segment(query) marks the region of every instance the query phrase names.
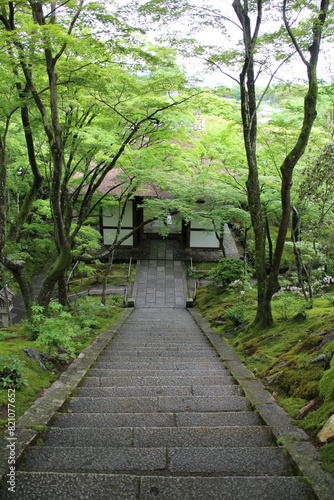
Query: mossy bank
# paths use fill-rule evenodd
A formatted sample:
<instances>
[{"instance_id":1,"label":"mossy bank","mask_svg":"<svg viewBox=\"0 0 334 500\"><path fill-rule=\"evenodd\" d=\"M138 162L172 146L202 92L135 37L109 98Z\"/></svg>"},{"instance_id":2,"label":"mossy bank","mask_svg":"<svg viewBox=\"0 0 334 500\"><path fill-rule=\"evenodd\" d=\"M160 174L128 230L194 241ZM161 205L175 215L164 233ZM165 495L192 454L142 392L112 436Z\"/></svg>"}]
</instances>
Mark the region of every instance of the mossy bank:
<instances>
[{"instance_id":1,"label":"mossy bank","mask_svg":"<svg viewBox=\"0 0 334 500\"><path fill-rule=\"evenodd\" d=\"M296 425L305 429L315 445L319 446L324 468L334 473L334 440L330 439L325 443L319 442L317 435L334 411L334 309L330 302L323 297L314 298L312 309L305 309L302 299L293 294L273 300L274 326L264 331L256 331L250 327L256 309L256 289L251 287L240 293L240 289L214 287L211 286L197 290L196 307L211 325L231 346L239 355L241 359L263 383L279 403L295 421Z\"/></svg>"}]
</instances>

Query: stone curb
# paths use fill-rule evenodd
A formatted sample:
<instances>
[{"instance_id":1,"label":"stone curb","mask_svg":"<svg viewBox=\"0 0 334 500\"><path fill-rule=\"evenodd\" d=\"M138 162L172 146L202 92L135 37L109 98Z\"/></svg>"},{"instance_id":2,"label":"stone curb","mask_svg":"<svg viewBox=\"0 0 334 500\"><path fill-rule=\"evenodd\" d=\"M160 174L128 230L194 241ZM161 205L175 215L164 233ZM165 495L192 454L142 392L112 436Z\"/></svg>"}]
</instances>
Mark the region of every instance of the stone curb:
<instances>
[{"instance_id":1,"label":"stone curb","mask_svg":"<svg viewBox=\"0 0 334 500\"><path fill-rule=\"evenodd\" d=\"M323 470L320 465L320 458L318 450L309 442L307 434L302 429L295 426L292 420L287 414L276 402L260 381L256 379L254 375L240 360L237 354L231 349L223 338L211 328L198 311L189 308L188 311L215 349L232 375L237 381L251 404L271 431L277 441L277 444L286 450L302 475L308 479L316 495L319 500L333 500L334 480L333 475Z\"/></svg>"},{"instance_id":2,"label":"stone curb","mask_svg":"<svg viewBox=\"0 0 334 500\"><path fill-rule=\"evenodd\" d=\"M19 459L27 448L38 435L40 430L49 424L57 411L63 406L67 399L85 376L88 370L96 360L99 355L125 322L133 311L133 309L127 309L121 315L111 326L109 330L98 335L94 341L82 352L78 356L52 385L46 390L44 395L36 400L28 410L17 420L13 439L6 435L0 439L0 481L4 481L10 465L8 462L10 450L9 445L15 448L15 462Z\"/></svg>"},{"instance_id":3,"label":"stone curb","mask_svg":"<svg viewBox=\"0 0 334 500\"><path fill-rule=\"evenodd\" d=\"M137 260L136 267L136 273L132 289L132 299L135 307L135 303L137 295L139 283L138 282L138 277L140 273L141 267L141 261L139 260Z\"/></svg>"}]
</instances>

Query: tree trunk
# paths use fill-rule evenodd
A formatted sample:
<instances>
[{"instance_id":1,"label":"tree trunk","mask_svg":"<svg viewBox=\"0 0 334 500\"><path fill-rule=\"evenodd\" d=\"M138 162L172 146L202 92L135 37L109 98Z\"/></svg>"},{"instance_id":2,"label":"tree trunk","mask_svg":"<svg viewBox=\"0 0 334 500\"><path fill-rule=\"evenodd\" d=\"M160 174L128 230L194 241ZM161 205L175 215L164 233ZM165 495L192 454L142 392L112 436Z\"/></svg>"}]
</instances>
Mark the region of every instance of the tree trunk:
<instances>
[{"instance_id":1,"label":"tree trunk","mask_svg":"<svg viewBox=\"0 0 334 500\"><path fill-rule=\"evenodd\" d=\"M245 51L245 60L240 78L241 106L245 148L248 166L247 190L249 207L255 239L255 265L258 284L258 303L256 316L253 326L263 328L271 326L273 322L271 307L271 300L273 296L279 289L279 283L278 279L285 240L290 221L291 201L290 197L291 191L293 170L306 148L316 115L318 85L316 73L322 32L329 5L329 0L321 0L318 18L313 22L313 42L309 49L310 57L309 62L305 59L288 23L286 15L286 6L287 0L283 2L283 18L286 30L296 50L307 67L307 71L309 87L304 102L304 118L300 133L295 145L285 159L281 167L282 180L281 187L281 201L282 211L275 249L272 259L269 276L267 276L266 261L266 235L265 218L263 213L256 155L256 136L257 132L256 113L257 105L256 101L254 63L253 56L262 19L262 0L257 1L257 15L255 28L252 35L250 27L251 23L248 11L248 3L235 0L232 4L242 26Z\"/></svg>"},{"instance_id":2,"label":"tree trunk","mask_svg":"<svg viewBox=\"0 0 334 500\"><path fill-rule=\"evenodd\" d=\"M249 17L247 4L242 5L240 0L235 0L233 6L236 13L242 26L244 38L245 58L240 78L241 108L241 112L243 127L244 143L248 166L248 178L246 184L247 190L248 204L254 233L255 245L255 267L258 286L258 292L257 297L258 307L256 317L252 326L259 327L266 327L271 326L273 322L271 308L271 303L267 298L266 242L266 226L261 199L261 193L257 160L257 109L254 62L253 54L262 17L262 1L258 1L258 10L255 30L253 36L251 32L251 22Z\"/></svg>"},{"instance_id":3,"label":"tree trunk","mask_svg":"<svg viewBox=\"0 0 334 500\"><path fill-rule=\"evenodd\" d=\"M106 293L107 289L108 277L111 271L113 263L114 255L114 250L113 248L111 255L110 254L109 260L105 274L103 278L103 284L102 293L101 302L104 306L106 303Z\"/></svg>"},{"instance_id":4,"label":"tree trunk","mask_svg":"<svg viewBox=\"0 0 334 500\"><path fill-rule=\"evenodd\" d=\"M37 298L38 304L47 309L51 300L54 289L58 281L62 279L66 270L70 267L72 260L72 254L69 245L62 245L60 253L57 259L46 276L44 280Z\"/></svg>"},{"instance_id":5,"label":"tree trunk","mask_svg":"<svg viewBox=\"0 0 334 500\"><path fill-rule=\"evenodd\" d=\"M58 280L58 297L59 303L65 307L70 307L70 303L68 298L67 287L66 272L67 271L63 272L61 277Z\"/></svg>"}]
</instances>

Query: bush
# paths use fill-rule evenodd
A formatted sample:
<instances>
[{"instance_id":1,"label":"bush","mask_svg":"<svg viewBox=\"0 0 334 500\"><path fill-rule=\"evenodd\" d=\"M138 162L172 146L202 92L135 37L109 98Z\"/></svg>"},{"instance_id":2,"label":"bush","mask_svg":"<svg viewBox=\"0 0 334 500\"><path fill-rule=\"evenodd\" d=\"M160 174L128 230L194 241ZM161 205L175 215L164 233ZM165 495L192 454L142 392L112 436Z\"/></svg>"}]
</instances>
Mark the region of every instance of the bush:
<instances>
[{"instance_id":1,"label":"bush","mask_svg":"<svg viewBox=\"0 0 334 500\"><path fill-rule=\"evenodd\" d=\"M23 377L22 373L25 363L16 356L0 356L0 386L3 388L15 387L16 390L22 389L23 386L26 385L26 381Z\"/></svg>"},{"instance_id":2,"label":"bush","mask_svg":"<svg viewBox=\"0 0 334 500\"><path fill-rule=\"evenodd\" d=\"M245 321L246 311L245 306L243 303L239 303L227 309L224 315L224 318L232 321L235 325L239 325L243 323Z\"/></svg>"},{"instance_id":3,"label":"bush","mask_svg":"<svg viewBox=\"0 0 334 500\"><path fill-rule=\"evenodd\" d=\"M73 357L75 354L75 337L84 337L91 333L86 321L81 318L79 320L70 313L64 310L59 303L55 302L50 304L49 311L52 316L50 317L45 316L43 307L37 305L33 307L33 314L31 322L26 322L29 331L29 337L35 340L37 346L45 346L50 354L57 355L59 346L64 349Z\"/></svg>"},{"instance_id":4,"label":"bush","mask_svg":"<svg viewBox=\"0 0 334 500\"><path fill-rule=\"evenodd\" d=\"M221 285L225 286L237 280L241 279L244 275L244 263L242 260L234 258L224 258L218 263L214 269L209 275L208 277L214 281L217 285Z\"/></svg>"},{"instance_id":5,"label":"bush","mask_svg":"<svg viewBox=\"0 0 334 500\"><path fill-rule=\"evenodd\" d=\"M330 368L324 372L319 384L319 391L320 395L324 400L325 402L329 402L334 401L334 368Z\"/></svg>"}]
</instances>

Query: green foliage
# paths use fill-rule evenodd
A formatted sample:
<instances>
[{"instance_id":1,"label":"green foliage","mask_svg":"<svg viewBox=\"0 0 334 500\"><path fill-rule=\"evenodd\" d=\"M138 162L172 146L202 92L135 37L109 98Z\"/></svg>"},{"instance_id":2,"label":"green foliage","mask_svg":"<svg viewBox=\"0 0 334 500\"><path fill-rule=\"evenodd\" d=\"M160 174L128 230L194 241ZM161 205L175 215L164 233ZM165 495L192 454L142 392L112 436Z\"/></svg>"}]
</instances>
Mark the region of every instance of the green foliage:
<instances>
[{"instance_id":1,"label":"green foliage","mask_svg":"<svg viewBox=\"0 0 334 500\"><path fill-rule=\"evenodd\" d=\"M101 249L101 235L99 231L90 226L82 226L79 231L76 237L76 245L75 249L73 253L75 258L76 255L91 254L95 253ZM73 224L73 230L75 227Z\"/></svg>"},{"instance_id":2,"label":"green foliage","mask_svg":"<svg viewBox=\"0 0 334 500\"><path fill-rule=\"evenodd\" d=\"M225 258L220 261L209 275L209 279L213 280L215 284L225 286L233 282L233 281L241 279L244 275L244 265L243 261L238 259L232 258Z\"/></svg>"},{"instance_id":3,"label":"green foliage","mask_svg":"<svg viewBox=\"0 0 334 500\"><path fill-rule=\"evenodd\" d=\"M79 263L75 268L75 275L79 275L81 277L93 277L96 273L96 268L83 262L79 262Z\"/></svg>"},{"instance_id":4,"label":"green foliage","mask_svg":"<svg viewBox=\"0 0 334 500\"><path fill-rule=\"evenodd\" d=\"M320 396L324 399L325 402L334 402L334 368L330 368L324 372L319 384L319 392Z\"/></svg>"},{"instance_id":5,"label":"green foliage","mask_svg":"<svg viewBox=\"0 0 334 500\"><path fill-rule=\"evenodd\" d=\"M39 319L39 333L36 341L36 345L41 346L45 346L50 354L55 355L59 354L59 348L65 349L68 353L68 355L73 356L75 355L75 345L74 338L78 336L83 337L87 336L90 332L89 327L86 323L87 319L81 317L79 323L72 315L72 314L62 309L57 303L53 303L54 307L52 308L53 316L48 318L47 317ZM65 359L67 356L65 353Z\"/></svg>"},{"instance_id":6,"label":"green foliage","mask_svg":"<svg viewBox=\"0 0 334 500\"><path fill-rule=\"evenodd\" d=\"M1 342L1 351L8 362L10 369L14 366L12 360L13 357L21 361L23 368L23 377L28 381L26 385L16 392L16 417L21 416L31 405L42 391L43 391L59 376L62 365L57 363L52 365L52 369L46 371L42 370L38 363L26 355L24 349L28 347L37 349L36 342L27 340L27 325L22 326L18 325L6 329L10 335ZM108 296L108 305L104 307L100 305L100 297L93 297L81 298L77 300L77 314L73 313L73 318L80 326L83 322L95 326L90 331L90 335L81 335L81 329L77 336L71 339L75 348L75 355L85 349L99 333L107 331L111 323L117 319L124 309L117 304L120 297ZM7 408L8 398L8 389L3 388L0 381L0 410ZM82 303L87 303L91 304L88 309L78 307ZM55 317L59 316L60 307L56 305ZM46 316L40 311L36 310L36 315L41 317ZM45 350L45 346L41 345L38 351ZM5 424L6 420L0 421L0 426ZM52 304L51 312L54 306ZM67 321L64 326L67 327Z\"/></svg>"},{"instance_id":7,"label":"green foliage","mask_svg":"<svg viewBox=\"0 0 334 500\"><path fill-rule=\"evenodd\" d=\"M280 319L285 320L294 316L298 314L303 314L304 316L307 308L307 304L304 299L300 289L297 287L290 287L286 288L284 287L273 296L273 308L277 309L280 313Z\"/></svg>"},{"instance_id":8,"label":"green foliage","mask_svg":"<svg viewBox=\"0 0 334 500\"><path fill-rule=\"evenodd\" d=\"M246 310L245 306L243 302L240 302L231 307L226 309L224 314L224 318L229 320L233 322L233 324L238 325L242 324L245 320L246 314Z\"/></svg>"},{"instance_id":9,"label":"green foliage","mask_svg":"<svg viewBox=\"0 0 334 500\"><path fill-rule=\"evenodd\" d=\"M320 456L322 464L325 470L326 470L334 474L334 442L330 443L328 443L321 447L320 450Z\"/></svg>"},{"instance_id":10,"label":"green foliage","mask_svg":"<svg viewBox=\"0 0 334 500\"><path fill-rule=\"evenodd\" d=\"M16 356L6 356L0 355L0 387L5 388L12 387L18 390L22 389L26 384L27 382L23 376L23 370L25 363L20 359Z\"/></svg>"},{"instance_id":11,"label":"green foliage","mask_svg":"<svg viewBox=\"0 0 334 500\"><path fill-rule=\"evenodd\" d=\"M74 356L75 352L75 343L74 338L78 336L84 337L89 334L88 318L81 318L78 320L69 312L65 311L59 303L54 302L50 304L49 311L50 316L46 316L43 307L36 305L32 307L33 313L31 320L26 322L26 326L28 329L28 336L31 340L35 340L36 346L45 346L50 354L54 355L58 355L60 347L67 351L68 355L64 355L65 359L69 355Z\"/></svg>"},{"instance_id":12,"label":"green foliage","mask_svg":"<svg viewBox=\"0 0 334 500\"><path fill-rule=\"evenodd\" d=\"M121 306L123 302L123 295L116 295L112 296L109 296L109 304L103 305L93 297L83 296L75 307L75 313L77 321L82 324L91 325L99 325L99 318L104 317L111 317L115 310L115 308Z\"/></svg>"},{"instance_id":13,"label":"green foliage","mask_svg":"<svg viewBox=\"0 0 334 500\"><path fill-rule=\"evenodd\" d=\"M276 318L282 313L275 308L276 325L268 330L257 331L248 327L231 330L230 324L222 322L221 319L225 319L225 313L231 306L231 297L235 301L232 307L237 309L237 305L240 299L240 287L237 287L238 293L233 293L231 285L223 290L218 288L212 291L207 288L198 290L196 306L226 340L238 353L250 370L254 372L273 394L278 403L294 418L299 417L301 408L307 405L313 399L319 397L323 402L322 406L310 412L302 419L295 420L297 425L309 431L315 436L334 412L334 359L331 363L331 368L325 370L325 364L320 357L318 362L313 362L319 355L331 353L334 348L334 341L323 343L324 337L318 333L328 331L328 335L333 329L333 313L321 296L322 290L314 296L313 309L309 310L306 319L302 322L295 322L290 316L299 308L297 303L295 308L291 307L286 320ZM334 461L333 448L325 444L322 459L324 467L332 471ZM254 315L254 307L249 298L253 297L254 291L248 291L248 296L244 303L247 319ZM303 303L303 298L294 295L300 291L292 290L292 297ZM216 327L216 319L220 320Z\"/></svg>"},{"instance_id":14,"label":"green foliage","mask_svg":"<svg viewBox=\"0 0 334 500\"><path fill-rule=\"evenodd\" d=\"M324 369L320 366L311 365L310 367L304 368L299 367L298 371L296 368L290 369L285 369L277 378L277 382L281 388L286 394L289 397L296 397L308 400L315 398L319 393L319 379Z\"/></svg>"}]
</instances>

